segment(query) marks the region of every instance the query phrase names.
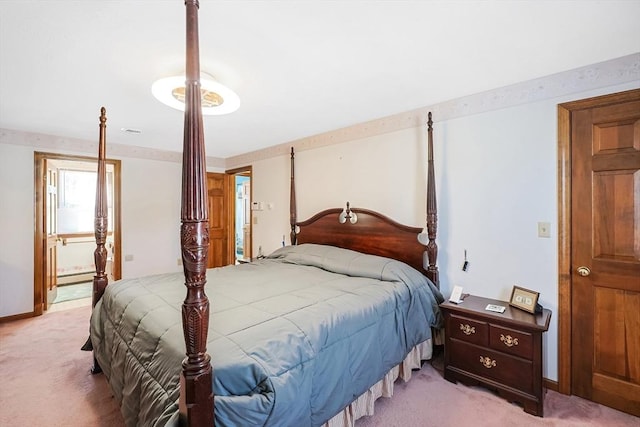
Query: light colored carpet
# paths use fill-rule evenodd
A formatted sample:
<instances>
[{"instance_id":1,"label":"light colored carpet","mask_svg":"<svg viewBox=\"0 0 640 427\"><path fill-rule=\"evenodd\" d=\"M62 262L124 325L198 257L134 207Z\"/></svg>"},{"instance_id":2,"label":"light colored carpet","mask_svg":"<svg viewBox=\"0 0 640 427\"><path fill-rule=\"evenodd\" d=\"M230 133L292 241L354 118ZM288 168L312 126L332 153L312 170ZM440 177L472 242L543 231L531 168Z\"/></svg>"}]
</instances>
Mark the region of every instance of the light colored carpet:
<instances>
[{"instance_id":1,"label":"light colored carpet","mask_svg":"<svg viewBox=\"0 0 640 427\"><path fill-rule=\"evenodd\" d=\"M117 405L113 398L103 375L92 375L89 370L92 363L92 353L79 351L88 336L88 322L91 310L90 306L49 313L39 317L0 324L0 426L30 426L73 427L77 426L120 427L124 425Z\"/></svg>"},{"instance_id":2,"label":"light colored carpet","mask_svg":"<svg viewBox=\"0 0 640 427\"><path fill-rule=\"evenodd\" d=\"M71 426L123 427L123 422L119 410L103 375L91 375L89 371L92 361L92 353L79 351L88 336L89 305L46 314L37 318L21 320L0 324L0 426ZM525 413L519 406L510 404L487 390L446 382L440 372L442 359L436 359L433 366L427 362L421 370L415 372L409 383L397 382L393 399L380 398L375 409L376 415L356 421L356 427L401 427L516 426L530 427L535 426L576 427L581 426L640 427L640 419L573 396L567 396L549 391L545 397L545 418L535 417Z\"/></svg>"},{"instance_id":3,"label":"light colored carpet","mask_svg":"<svg viewBox=\"0 0 640 427\"><path fill-rule=\"evenodd\" d=\"M425 363L421 370L417 371L408 383L396 382L392 399L378 399L375 408L375 415L363 418L356 422L356 427L457 427L462 426L485 427L534 427L538 426L561 427L640 427L640 418L573 396L568 396L547 390L544 403L544 419L525 413L520 405L509 403L492 392L482 387L469 387L460 383L454 384L444 380L442 373L442 359L438 358L433 364Z\"/></svg>"}]
</instances>

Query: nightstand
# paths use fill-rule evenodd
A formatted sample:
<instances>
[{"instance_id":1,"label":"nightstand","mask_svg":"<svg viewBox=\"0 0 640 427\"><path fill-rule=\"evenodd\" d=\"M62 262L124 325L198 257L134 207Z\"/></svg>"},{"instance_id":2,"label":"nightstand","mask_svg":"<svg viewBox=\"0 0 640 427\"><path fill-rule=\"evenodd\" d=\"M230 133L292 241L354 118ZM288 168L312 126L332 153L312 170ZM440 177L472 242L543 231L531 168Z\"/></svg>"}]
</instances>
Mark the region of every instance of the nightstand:
<instances>
[{"instance_id":1,"label":"nightstand","mask_svg":"<svg viewBox=\"0 0 640 427\"><path fill-rule=\"evenodd\" d=\"M552 312L545 308L542 313L534 315L510 306L507 302L468 295L460 305L448 301L440 305L445 319L445 349L444 378L454 383L458 381L472 385L482 385L497 391L499 395L508 400L521 403L527 413L543 417L542 362L542 335L548 328ZM484 310L488 304L506 306L505 312L500 314Z\"/></svg>"}]
</instances>

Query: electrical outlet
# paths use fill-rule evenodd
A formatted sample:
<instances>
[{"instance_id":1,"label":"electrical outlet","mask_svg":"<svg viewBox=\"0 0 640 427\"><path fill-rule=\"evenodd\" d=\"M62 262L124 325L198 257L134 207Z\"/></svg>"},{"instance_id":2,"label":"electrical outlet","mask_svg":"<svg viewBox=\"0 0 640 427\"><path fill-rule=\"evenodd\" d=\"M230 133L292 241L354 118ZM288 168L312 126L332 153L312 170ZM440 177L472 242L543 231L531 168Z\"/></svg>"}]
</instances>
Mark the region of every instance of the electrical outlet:
<instances>
[{"instance_id":1,"label":"electrical outlet","mask_svg":"<svg viewBox=\"0 0 640 427\"><path fill-rule=\"evenodd\" d=\"M548 222L538 222L537 226L538 228L538 237L545 238L549 238L550 236L550 223Z\"/></svg>"},{"instance_id":2,"label":"electrical outlet","mask_svg":"<svg viewBox=\"0 0 640 427\"><path fill-rule=\"evenodd\" d=\"M178 266L182 266L183 265L182 258L178 258L177 260L177 264Z\"/></svg>"},{"instance_id":3,"label":"electrical outlet","mask_svg":"<svg viewBox=\"0 0 640 427\"><path fill-rule=\"evenodd\" d=\"M125 262L129 262L134 260L134 256L131 254L126 254L124 258Z\"/></svg>"}]
</instances>

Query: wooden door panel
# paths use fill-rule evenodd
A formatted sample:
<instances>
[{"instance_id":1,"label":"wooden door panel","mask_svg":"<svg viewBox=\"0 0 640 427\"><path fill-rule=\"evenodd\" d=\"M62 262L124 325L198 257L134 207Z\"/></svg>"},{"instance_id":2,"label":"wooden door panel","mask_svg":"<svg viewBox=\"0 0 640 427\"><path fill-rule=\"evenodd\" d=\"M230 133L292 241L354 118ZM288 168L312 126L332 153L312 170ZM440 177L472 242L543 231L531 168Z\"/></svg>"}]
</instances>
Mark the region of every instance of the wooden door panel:
<instances>
[{"instance_id":1,"label":"wooden door panel","mask_svg":"<svg viewBox=\"0 0 640 427\"><path fill-rule=\"evenodd\" d=\"M637 135L637 122L633 119L628 120L622 120L611 123L611 122L599 125L594 125L594 154L618 153L622 151L631 151L639 149Z\"/></svg>"},{"instance_id":2,"label":"wooden door panel","mask_svg":"<svg viewBox=\"0 0 640 427\"><path fill-rule=\"evenodd\" d=\"M596 373L604 374L624 380L632 380L640 384L640 380L638 360L633 360L632 355L637 354L637 334L640 327L640 294L631 292L595 286L595 305L599 309L595 312L594 325L595 344L594 349L594 369Z\"/></svg>"},{"instance_id":3,"label":"wooden door panel","mask_svg":"<svg viewBox=\"0 0 640 427\"><path fill-rule=\"evenodd\" d=\"M631 195L640 191L640 171L624 170L623 171L597 172L593 173L593 199L599 202L598 215L594 216L593 237L593 257L598 258L614 259L632 261L640 258L639 254L640 250L640 228L636 227L640 217L639 207L634 205L635 197L618 198L620 194L627 194Z\"/></svg>"},{"instance_id":4,"label":"wooden door panel","mask_svg":"<svg viewBox=\"0 0 640 427\"><path fill-rule=\"evenodd\" d=\"M230 264L228 247L229 217L228 211L229 207L229 199L228 188L229 176L223 173L207 173L208 208L209 234L208 268L224 266Z\"/></svg>"},{"instance_id":5,"label":"wooden door panel","mask_svg":"<svg viewBox=\"0 0 640 427\"><path fill-rule=\"evenodd\" d=\"M45 231L44 258L44 282L46 291L44 295L45 300L43 306L46 311L54 302L57 296L57 183L57 168L52 165L50 161L45 160L45 170L46 172L44 184L44 216Z\"/></svg>"},{"instance_id":6,"label":"wooden door panel","mask_svg":"<svg viewBox=\"0 0 640 427\"><path fill-rule=\"evenodd\" d=\"M222 259L221 260L220 254L223 254L225 251L225 242L221 239L214 239L210 241L209 253L214 254L213 260L210 260L208 264L209 264L208 268L219 267L226 265Z\"/></svg>"},{"instance_id":7,"label":"wooden door panel","mask_svg":"<svg viewBox=\"0 0 640 427\"><path fill-rule=\"evenodd\" d=\"M572 253L572 393L640 416L640 305L640 99L611 105L580 110L572 112ZM578 268L589 268L586 274L579 274Z\"/></svg>"},{"instance_id":8,"label":"wooden door panel","mask_svg":"<svg viewBox=\"0 0 640 427\"><path fill-rule=\"evenodd\" d=\"M215 195L210 195L208 199L212 202L209 205L209 212L212 216L209 216L209 226L211 230L219 234L225 226L223 216L219 214L223 211L225 205L223 196Z\"/></svg>"}]
</instances>

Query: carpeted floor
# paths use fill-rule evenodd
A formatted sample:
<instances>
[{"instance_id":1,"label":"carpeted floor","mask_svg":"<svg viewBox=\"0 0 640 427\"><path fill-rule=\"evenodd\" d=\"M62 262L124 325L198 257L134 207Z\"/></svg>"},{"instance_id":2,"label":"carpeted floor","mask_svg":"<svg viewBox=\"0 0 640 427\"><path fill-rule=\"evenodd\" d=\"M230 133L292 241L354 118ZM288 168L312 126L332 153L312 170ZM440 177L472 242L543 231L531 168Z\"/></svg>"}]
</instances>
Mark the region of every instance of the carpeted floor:
<instances>
[{"instance_id":1,"label":"carpeted floor","mask_svg":"<svg viewBox=\"0 0 640 427\"><path fill-rule=\"evenodd\" d=\"M640 427L640 418L635 417L575 396L568 396L552 391L546 391L544 406L544 418L533 416L524 412L521 406L509 403L492 392L482 387L470 387L460 384L451 383L443 379L443 361L441 357L424 364L421 370L417 371L408 383L396 382L393 399L379 399L376 404L374 416L362 418L356 423L356 427L453 427L462 426L485 427L533 427L537 426L558 427Z\"/></svg>"},{"instance_id":2,"label":"carpeted floor","mask_svg":"<svg viewBox=\"0 0 640 427\"><path fill-rule=\"evenodd\" d=\"M122 417L103 375L91 375L89 371L92 361L92 353L79 351L88 334L89 305L46 314L37 318L0 324L0 426L74 426L123 427ZM640 427L640 419L573 396L566 396L550 391L546 393L544 419L528 415L519 406L510 404L487 390L449 383L441 375L441 359L436 358L433 364L426 363L421 370L414 372L411 382L396 382L393 399L380 398L375 408L376 414L357 421L355 427L384 427L533 426L576 427L581 426Z\"/></svg>"},{"instance_id":3,"label":"carpeted floor","mask_svg":"<svg viewBox=\"0 0 640 427\"><path fill-rule=\"evenodd\" d=\"M92 361L92 353L80 351L88 335L88 323L91 307L86 306L47 314L36 318L21 320L0 324L0 426L32 426L73 427L77 426L120 427L124 426L118 407L113 398L103 375L91 375L89 371Z\"/></svg>"}]
</instances>

